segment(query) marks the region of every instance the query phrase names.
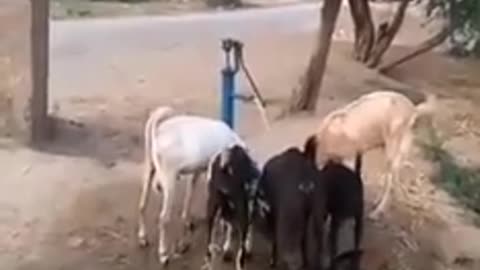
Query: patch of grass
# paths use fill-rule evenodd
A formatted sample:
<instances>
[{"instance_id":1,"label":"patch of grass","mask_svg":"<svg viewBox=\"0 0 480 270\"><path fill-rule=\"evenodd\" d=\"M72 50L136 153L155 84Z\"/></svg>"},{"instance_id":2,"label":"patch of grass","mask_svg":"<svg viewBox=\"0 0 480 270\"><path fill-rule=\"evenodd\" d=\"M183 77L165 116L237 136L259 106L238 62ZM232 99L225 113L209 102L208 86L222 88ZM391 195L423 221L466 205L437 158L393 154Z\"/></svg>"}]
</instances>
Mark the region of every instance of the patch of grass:
<instances>
[{"instance_id":1,"label":"patch of grass","mask_svg":"<svg viewBox=\"0 0 480 270\"><path fill-rule=\"evenodd\" d=\"M258 5L246 2L242 0L190 0L186 1L182 0L51 0L51 16L55 19L80 18L97 17L104 17L142 15L175 14L183 12L214 9L218 7L222 7L227 9L244 8L261 7Z\"/></svg>"},{"instance_id":2,"label":"patch of grass","mask_svg":"<svg viewBox=\"0 0 480 270\"><path fill-rule=\"evenodd\" d=\"M74 18L93 17L97 17L129 15L137 14L139 12L144 9L148 9L157 5L164 6L167 1L163 0L51 0L51 16L55 19Z\"/></svg>"},{"instance_id":3,"label":"patch of grass","mask_svg":"<svg viewBox=\"0 0 480 270\"><path fill-rule=\"evenodd\" d=\"M451 154L443 146L444 141L433 128L428 128L425 138L419 142L425 156L428 159L439 164L439 170L435 183L445 190L465 206L480 216L480 169L476 168L471 168L460 165Z\"/></svg>"}]
</instances>

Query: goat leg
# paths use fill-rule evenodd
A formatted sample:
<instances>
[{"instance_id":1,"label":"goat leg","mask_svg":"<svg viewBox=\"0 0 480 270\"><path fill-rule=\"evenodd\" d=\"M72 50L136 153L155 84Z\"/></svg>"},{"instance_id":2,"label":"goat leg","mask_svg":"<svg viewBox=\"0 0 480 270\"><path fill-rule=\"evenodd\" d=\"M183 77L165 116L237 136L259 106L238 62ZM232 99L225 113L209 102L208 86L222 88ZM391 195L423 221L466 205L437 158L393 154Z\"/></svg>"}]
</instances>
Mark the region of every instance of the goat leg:
<instances>
[{"instance_id":1,"label":"goat leg","mask_svg":"<svg viewBox=\"0 0 480 270\"><path fill-rule=\"evenodd\" d=\"M188 182L184 202L182 213L182 218L184 225L184 229L187 234L189 234L195 229L195 225L192 219L191 214L191 208L193 195L196 187L196 185L200 176L200 172L195 172L192 176L192 177Z\"/></svg>"},{"instance_id":2,"label":"goat leg","mask_svg":"<svg viewBox=\"0 0 480 270\"><path fill-rule=\"evenodd\" d=\"M248 228L247 237L246 235L245 250L245 255L247 260L251 258L252 256L253 234L253 230L252 225L249 225Z\"/></svg>"},{"instance_id":3,"label":"goat leg","mask_svg":"<svg viewBox=\"0 0 480 270\"><path fill-rule=\"evenodd\" d=\"M232 244L234 233L233 227L231 223L227 221L225 221L226 233L225 232L226 236L222 249L223 255L223 261L227 262L232 261L234 256L232 248Z\"/></svg>"},{"instance_id":4,"label":"goat leg","mask_svg":"<svg viewBox=\"0 0 480 270\"><path fill-rule=\"evenodd\" d=\"M330 263L331 265L334 259L337 254L338 234L340 226L341 223L339 219L333 216L332 215L330 222L329 243L330 259Z\"/></svg>"},{"instance_id":5,"label":"goat leg","mask_svg":"<svg viewBox=\"0 0 480 270\"><path fill-rule=\"evenodd\" d=\"M376 220L380 217L379 216L383 211L389 199L392 186L393 178L393 172L391 172L387 174L386 181L386 186L379 203L375 206L374 210L371 211L369 215L369 219Z\"/></svg>"},{"instance_id":6,"label":"goat leg","mask_svg":"<svg viewBox=\"0 0 480 270\"><path fill-rule=\"evenodd\" d=\"M271 253L270 260L269 264L271 268L275 268L277 264L277 246L276 239L275 226L272 226L273 230L272 234L271 235Z\"/></svg>"},{"instance_id":7,"label":"goat leg","mask_svg":"<svg viewBox=\"0 0 480 270\"><path fill-rule=\"evenodd\" d=\"M182 254L188 251L190 247L190 241L193 236L194 224L192 220L191 213L191 209L192 199L196 185L198 179L201 173L195 172L192 177L187 184L187 188L182 212L183 228L184 234L177 247L177 251Z\"/></svg>"},{"instance_id":8,"label":"goat leg","mask_svg":"<svg viewBox=\"0 0 480 270\"><path fill-rule=\"evenodd\" d=\"M163 193L163 201L160 213L159 223L158 254L159 261L161 265L166 266L169 262L171 258L171 246L170 239L167 239L168 233L171 229L173 218L173 213L178 176L178 172L162 172L163 176L162 180L165 181L163 185L164 188Z\"/></svg>"},{"instance_id":9,"label":"goat leg","mask_svg":"<svg viewBox=\"0 0 480 270\"><path fill-rule=\"evenodd\" d=\"M359 250L361 241L363 236L363 221L362 214L360 214L355 216L355 221L354 234L355 232L354 240L355 250Z\"/></svg>"},{"instance_id":10,"label":"goat leg","mask_svg":"<svg viewBox=\"0 0 480 270\"><path fill-rule=\"evenodd\" d=\"M308 242L307 241L307 235L309 231L310 227L310 220L307 220L303 233L301 237L301 252L303 264L303 268L306 269L308 257L307 250L308 250L307 247ZM313 222L313 219L312 220Z\"/></svg>"},{"instance_id":11,"label":"goat leg","mask_svg":"<svg viewBox=\"0 0 480 270\"><path fill-rule=\"evenodd\" d=\"M271 268L275 268L277 264L277 247L276 242L273 238L271 248L271 254L270 263L269 263Z\"/></svg>"},{"instance_id":12,"label":"goat leg","mask_svg":"<svg viewBox=\"0 0 480 270\"><path fill-rule=\"evenodd\" d=\"M236 263L235 261L236 266L236 270L243 270L245 265L246 253L246 242L249 226L245 219L240 226L239 230L240 234L239 245L236 258Z\"/></svg>"},{"instance_id":13,"label":"goat leg","mask_svg":"<svg viewBox=\"0 0 480 270\"><path fill-rule=\"evenodd\" d=\"M212 245L213 231L214 224L217 214L219 207L217 199L217 197L213 195L208 197L207 206L207 251L205 257L205 265L201 268L211 269L211 264L214 256L216 252L215 251L214 245Z\"/></svg>"},{"instance_id":14,"label":"goat leg","mask_svg":"<svg viewBox=\"0 0 480 270\"><path fill-rule=\"evenodd\" d=\"M146 233L145 214L147 204L153 179L155 174L155 169L152 163L148 161L146 161L144 172L143 183L139 203L138 208L139 206L139 210L138 227L137 236L139 243L140 247L146 247L148 244Z\"/></svg>"}]
</instances>

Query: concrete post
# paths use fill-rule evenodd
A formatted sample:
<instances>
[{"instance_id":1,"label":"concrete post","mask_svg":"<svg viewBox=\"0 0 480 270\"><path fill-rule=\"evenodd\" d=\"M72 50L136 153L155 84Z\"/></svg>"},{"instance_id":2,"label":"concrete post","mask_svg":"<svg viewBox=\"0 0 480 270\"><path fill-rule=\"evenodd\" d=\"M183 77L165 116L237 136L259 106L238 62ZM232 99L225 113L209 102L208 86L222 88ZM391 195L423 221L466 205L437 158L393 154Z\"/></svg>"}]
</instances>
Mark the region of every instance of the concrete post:
<instances>
[{"instance_id":1,"label":"concrete post","mask_svg":"<svg viewBox=\"0 0 480 270\"><path fill-rule=\"evenodd\" d=\"M21 141L28 144L35 144L47 138L50 134L50 125L47 113L48 105L48 36L49 0L0 0L0 36L2 41L0 47L0 65L4 67L0 72L0 77L7 80L0 83L0 92L8 101L10 116L6 117L13 135Z\"/></svg>"}]
</instances>

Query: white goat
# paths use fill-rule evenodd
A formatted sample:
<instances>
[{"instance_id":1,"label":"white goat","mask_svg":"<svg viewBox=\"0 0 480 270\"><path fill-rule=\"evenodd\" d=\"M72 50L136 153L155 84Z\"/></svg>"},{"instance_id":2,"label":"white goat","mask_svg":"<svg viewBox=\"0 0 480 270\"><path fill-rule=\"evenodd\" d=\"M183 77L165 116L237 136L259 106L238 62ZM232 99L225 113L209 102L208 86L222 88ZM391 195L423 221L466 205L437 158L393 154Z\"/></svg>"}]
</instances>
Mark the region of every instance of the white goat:
<instances>
[{"instance_id":1,"label":"white goat","mask_svg":"<svg viewBox=\"0 0 480 270\"><path fill-rule=\"evenodd\" d=\"M159 220L158 254L161 265L167 264L170 258L175 253L171 250L172 246L167 239L167 231L171 229L175 190L180 175L192 174L192 178L188 184L182 213L182 219L186 227L185 239L191 230L191 203L196 183L201 173L205 172L212 157L223 149L233 144L237 144L245 147L243 140L230 128L223 122L205 117L184 115L175 115L173 108L167 106L158 108L150 114L145 126L145 164L143 184L139 203L138 238L141 246L147 246L145 218L145 212L150 190L154 179L157 189L163 193L163 202Z\"/></svg>"},{"instance_id":2,"label":"white goat","mask_svg":"<svg viewBox=\"0 0 480 270\"><path fill-rule=\"evenodd\" d=\"M392 182L397 181L402 163L409 153L413 138L412 129L419 115L432 115L435 106L436 96L428 94L425 102L416 106L405 96L399 93L390 91L377 91L362 96L347 105L328 114L321 123L316 133L308 138L315 140L318 146L317 163L321 168L327 160L335 160L344 162L353 158L357 153L363 153L371 149L380 147L384 149L389 168L386 178L386 186L379 202L370 214L370 218L375 219L382 213L388 200L392 186Z\"/></svg>"}]
</instances>

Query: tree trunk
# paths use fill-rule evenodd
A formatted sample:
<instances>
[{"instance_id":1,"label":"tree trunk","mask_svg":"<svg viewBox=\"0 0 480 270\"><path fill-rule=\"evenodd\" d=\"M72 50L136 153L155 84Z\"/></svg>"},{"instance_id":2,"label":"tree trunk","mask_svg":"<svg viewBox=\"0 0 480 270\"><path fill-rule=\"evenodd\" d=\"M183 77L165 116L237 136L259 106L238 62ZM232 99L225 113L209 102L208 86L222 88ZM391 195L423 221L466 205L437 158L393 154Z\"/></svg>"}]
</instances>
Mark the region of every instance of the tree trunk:
<instances>
[{"instance_id":1,"label":"tree trunk","mask_svg":"<svg viewBox=\"0 0 480 270\"><path fill-rule=\"evenodd\" d=\"M375 39L374 26L368 2L368 0L349 0L349 3L351 11L352 20L354 24L354 41L355 39L353 54L354 59L361 62L365 62L368 58L372 49L374 40Z\"/></svg>"},{"instance_id":2,"label":"tree trunk","mask_svg":"<svg viewBox=\"0 0 480 270\"><path fill-rule=\"evenodd\" d=\"M310 59L308 67L301 80L300 87L293 91L291 99L287 109L288 113L294 113L300 111L314 111L316 106L317 100L325 71L333 32L334 31L341 4L341 0L326 0L321 10L321 23L315 50Z\"/></svg>"},{"instance_id":3,"label":"tree trunk","mask_svg":"<svg viewBox=\"0 0 480 270\"><path fill-rule=\"evenodd\" d=\"M50 137L50 122L48 116L48 62L49 0L17 0L15 1L0 1L0 23L6 27L0 27L0 35L2 39L0 47L0 60L2 68L6 67L4 74L7 81L0 81L0 92L5 91L10 94L11 110L8 119L13 136L20 142L32 146L36 146Z\"/></svg>"},{"instance_id":4,"label":"tree trunk","mask_svg":"<svg viewBox=\"0 0 480 270\"><path fill-rule=\"evenodd\" d=\"M435 35L423 42L410 52L405 55L398 58L394 60L389 63L382 65L379 69L380 73L385 73L395 67L416 57L431 50L437 46L443 43L448 37L450 33L450 26L445 26L442 30Z\"/></svg>"},{"instance_id":5,"label":"tree trunk","mask_svg":"<svg viewBox=\"0 0 480 270\"><path fill-rule=\"evenodd\" d=\"M390 46L393 40L401 26L403 22L408 5L411 0L402 0L391 22L392 23L381 23L378 28L376 40L370 56L366 63L367 67L372 68L377 67L380 62L381 58Z\"/></svg>"},{"instance_id":6,"label":"tree trunk","mask_svg":"<svg viewBox=\"0 0 480 270\"><path fill-rule=\"evenodd\" d=\"M31 14L32 18L31 29L31 61L32 66L33 94L30 103L32 115L31 114L32 128L32 143L37 144L47 140L51 139L53 130L51 120L48 116L48 81L49 59L49 23L50 1L46 0L31 0Z\"/></svg>"}]
</instances>

